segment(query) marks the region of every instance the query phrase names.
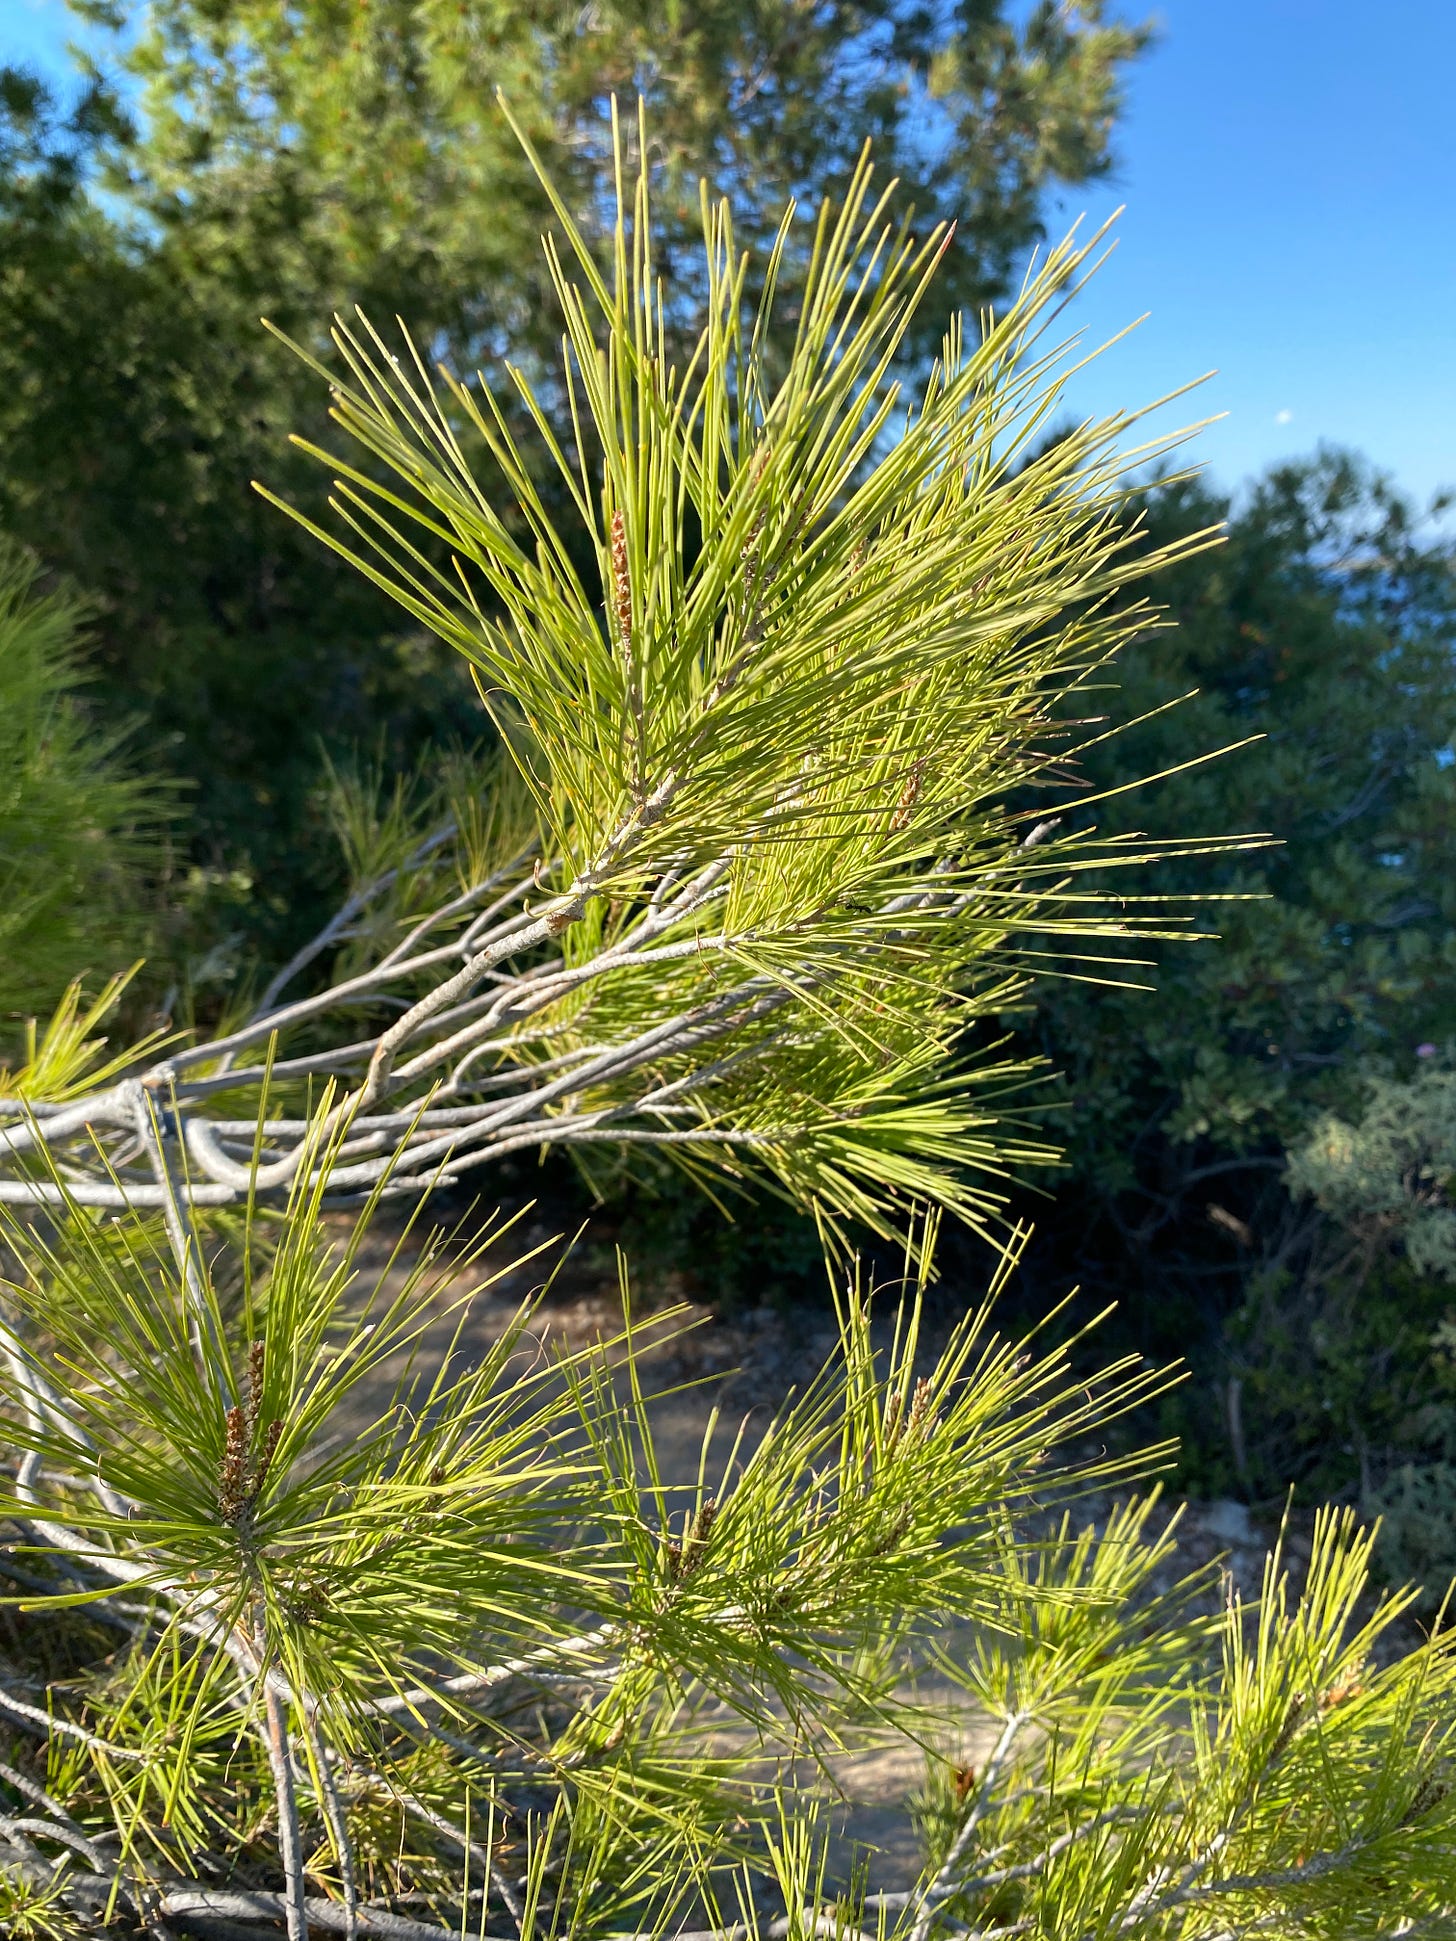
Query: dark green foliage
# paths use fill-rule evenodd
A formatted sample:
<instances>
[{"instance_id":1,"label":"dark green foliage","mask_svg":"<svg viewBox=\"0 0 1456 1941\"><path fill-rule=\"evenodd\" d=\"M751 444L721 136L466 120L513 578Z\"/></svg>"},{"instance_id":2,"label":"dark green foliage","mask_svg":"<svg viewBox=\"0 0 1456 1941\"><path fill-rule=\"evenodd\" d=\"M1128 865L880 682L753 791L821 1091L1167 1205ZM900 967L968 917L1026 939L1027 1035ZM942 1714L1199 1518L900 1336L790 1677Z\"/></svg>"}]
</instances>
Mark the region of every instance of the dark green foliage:
<instances>
[{"instance_id":1,"label":"dark green foliage","mask_svg":"<svg viewBox=\"0 0 1456 1941\"><path fill-rule=\"evenodd\" d=\"M325 820L313 810L321 742L381 744L398 763L428 735L461 730L473 716L463 685L421 639L403 634L368 591L305 551L248 488L262 452L279 453L295 415L287 358L265 357L254 297L204 277L189 280L164 250L123 230L82 193L88 149L107 122L103 98L91 95L68 121L13 77L0 103L0 307L0 448L0 522L96 597L93 656L98 702L108 714L147 711L151 739L194 785L194 896L216 907L196 938L197 955L239 923L267 941L308 927L311 905L338 882Z\"/></svg>"},{"instance_id":2,"label":"dark green foliage","mask_svg":"<svg viewBox=\"0 0 1456 1941\"><path fill-rule=\"evenodd\" d=\"M743 1308L792 1306L829 1301L821 1238L812 1218L798 1208L767 1196L750 1199L734 1194L716 1202L708 1200L687 1178L666 1173L648 1184L624 1183L620 1245L649 1283L673 1276L689 1298L711 1301L716 1309L730 1313Z\"/></svg>"},{"instance_id":3,"label":"dark green foliage","mask_svg":"<svg viewBox=\"0 0 1456 1941\"><path fill-rule=\"evenodd\" d=\"M594 8L497 0L372 0L366 10L315 0L280 9L272 0L71 0L78 14L137 32L121 63L141 87L142 129L108 146L109 180L160 226L186 275L304 298L282 322L318 330L333 307L388 296L424 341L439 332L457 357L550 354L556 334L536 244L549 210L493 99L502 89L573 206L588 225L609 200L612 162L607 97L644 98L664 179L658 205L664 263L697 253L699 177L732 197L739 238L756 250L773 238L787 198L810 202L841 193L867 139L921 213L960 220L949 300L973 306L1004 293L1041 228L1041 200L1050 183L1083 183L1108 171L1125 67L1146 45L1148 30L1110 17L1104 0L1040 1L1027 12L990 0L944 9L893 0L698 0L608 0ZM922 333L921 349L938 349L938 330Z\"/></svg>"},{"instance_id":4,"label":"dark green foliage","mask_svg":"<svg viewBox=\"0 0 1456 1941\"><path fill-rule=\"evenodd\" d=\"M1397 1250L1420 1277L1451 1283L1456 1277L1456 1076L1428 1043L1417 1050L1424 1064L1412 1083L1372 1078L1364 1105L1352 1124L1332 1114L1321 1117L1309 1138L1293 1153L1288 1178L1293 1191L1310 1197L1349 1234L1369 1263Z\"/></svg>"},{"instance_id":5,"label":"dark green foliage","mask_svg":"<svg viewBox=\"0 0 1456 1941\"><path fill-rule=\"evenodd\" d=\"M1429 1044L1417 1077L1408 1083L1372 1077L1363 1104L1348 1120L1325 1114L1291 1157L1288 1186L1325 1216L1306 1283L1318 1291L1305 1359L1322 1377L1328 1425L1344 1438L1357 1458L1364 1507L1381 1517L1380 1559L1390 1576L1423 1582L1428 1606L1438 1605L1456 1574L1456 1195L1456 1076ZM1258 1351L1251 1357L1260 1385L1272 1391L1281 1379L1299 1394L1298 1342L1285 1342L1280 1356Z\"/></svg>"},{"instance_id":6,"label":"dark green foliage","mask_svg":"<svg viewBox=\"0 0 1456 1941\"><path fill-rule=\"evenodd\" d=\"M10 542L0 538L0 1064L20 1037L20 1019L52 1010L73 978L88 976L98 984L146 946L156 907L154 890L166 860L165 829L171 805L166 788L142 778L124 726L102 726L83 691L82 654L87 607L69 593L40 591L36 563Z\"/></svg>"},{"instance_id":7,"label":"dark green foliage","mask_svg":"<svg viewBox=\"0 0 1456 1941\"><path fill-rule=\"evenodd\" d=\"M1348 456L1327 453L1271 473L1234 517L1225 549L1173 567L1159 582L1176 629L1151 633L1125 656L1110 711L1121 720L1199 693L1092 753L1082 775L1099 790L1257 736L1253 744L1087 811L1106 828L1265 830L1283 845L1255 857L1165 864L1154 874L1165 889L1244 897L1197 913L1219 942L1157 947L1151 968L1126 973L1158 995L1066 983L1045 993L1030 1035L1067 1076L1061 1125L1072 1175L1057 1182L1057 1263L1125 1297L1137 1336L1152 1352L1189 1352L1200 1378L1184 1422L1195 1426L1194 1482L1277 1494L1290 1477L1316 1471L1325 1487L1351 1483L1402 1444L1408 1392L1422 1387L1430 1334L1448 1298L1392 1252L1352 1254L1345 1207L1292 1195L1285 1167L1330 1115L1359 1117L1372 1081L1406 1081L1456 1030L1456 664L1456 551L1381 478ZM1156 491L1149 501L1149 533L1160 542L1221 516L1228 502L1186 483Z\"/></svg>"},{"instance_id":8,"label":"dark green foliage","mask_svg":"<svg viewBox=\"0 0 1456 1941\"><path fill-rule=\"evenodd\" d=\"M1450 1586L1456 1581L1456 1465L1443 1461L1401 1464L1370 1499L1370 1508L1381 1516L1378 1556L1387 1579L1416 1582L1423 1586L1422 1605L1428 1613L1440 1609L1447 1601Z\"/></svg>"},{"instance_id":9,"label":"dark green foliage","mask_svg":"<svg viewBox=\"0 0 1456 1941\"><path fill-rule=\"evenodd\" d=\"M235 970L241 943L286 956L339 876L314 793L321 742L337 756L356 743L406 769L431 744L479 732L465 673L356 578L325 561L249 492L255 475L290 493L287 434L320 432L322 403L307 376L258 327L261 314L316 346L332 313L358 304L381 321L403 313L431 352L497 371L505 342L530 369L552 356L559 327L537 248L547 206L492 97L502 85L590 228L605 211L610 165L606 94L647 86L666 174L659 209L669 267L697 232L700 172L733 195L747 242L772 232L785 194L832 191L868 136L922 208L960 220L949 297L974 302L1001 291L1035 236L1046 186L1089 179L1107 168L1123 70L1144 36L1105 19L1101 0L1038 9L1016 30L998 0L941 15L894 0L754 7L647 0L591 8L396 0L367 7L175 0L141 11L123 0L76 0L79 15L137 33L115 47L142 99L134 126L99 84L70 113L14 73L0 95L0 521L99 599L96 652L108 701L148 711L175 767L195 782L194 900L204 906L193 955L215 980Z\"/></svg>"},{"instance_id":10,"label":"dark green foliage","mask_svg":"<svg viewBox=\"0 0 1456 1941\"><path fill-rule=\"evenodd\" d=\"M1196 697L1109 741L1083 768L1098 790L1190 762L1201 765L1094 810L1101 827L1243 828L1270 832L1281 846L1251 858L1161 866L1167 887L1265 899L1200 912L1218 947L1164 950L1152 979L1162 999L1070 995L1047 1014L1049 1048L1070 1066L1079 1107L1070 1137L1079 1169L1113 1191L1138 1190L1148 1157L1172 1146L1197 1167L1200 1148L1250 1153L1303 1135L1318 1110L1355 1102L1373 1054L1407 1075L1418 1047L1456 1028L1456 772L1450 764L1456 721L1456 548L1429 538L1392 488L1348 457L1332 454L1272 472L1232 523L1226 548L1174 566L1158 580L1171 628L1149 634L1120 664L1115 718L1140 717L1197 689ZM1228 503L1201 486L1177 485L1153 496L1149 531L1161 541L1225 517ZM1252 737L1261 739L1211 763L1204 756Z\"/></svg>"}]
</instances>

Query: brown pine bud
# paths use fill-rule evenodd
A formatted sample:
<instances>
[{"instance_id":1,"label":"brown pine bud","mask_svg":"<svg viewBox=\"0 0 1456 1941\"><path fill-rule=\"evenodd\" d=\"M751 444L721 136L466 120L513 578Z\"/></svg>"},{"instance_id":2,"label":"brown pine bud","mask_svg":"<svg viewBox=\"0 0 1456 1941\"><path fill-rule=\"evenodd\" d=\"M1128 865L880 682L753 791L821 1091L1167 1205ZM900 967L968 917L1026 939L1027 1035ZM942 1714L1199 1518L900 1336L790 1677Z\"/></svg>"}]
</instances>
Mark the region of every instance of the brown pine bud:
<instances>
[{"instance_id":1,"label":"brown pine bud","mask_svg":"<svg viewBox=\"0 0 1456 1941\"><path fill-rule=\"evenodd\" d=\"M621 509L615 509L611 521L611 566L613 599L619 645L624 655L630 655L632 640L632 595L625 518Z\"/></svg>"},{"instance_id":2,"label":"brown pine bud","mask_svg":"<svg viewBox=\"0 0 1456 1941\"><path fill-rule=\"evenodd\" d=\"M625 1741L626 1733L626 1719L618 1719L596 1748L596 1756L606 1756L618 1750Z\"/></svg>"},{"instance_id":3,"label":"brown pine bud","mask_svg":"<svg viewBox=\"0 0 1456 1941\"><path fill-rule=\"evenodd\" d=\"M1330 1710L1347 1701L1363 1694L1365 1687L1359 1676L1353 1676L1345 1681L1329 1688L1319 1696L1319 1708L1322 1712Z\"/></svg>"},{"instance_id":4,"label":"brown pine bud","mask_svg":"<svg viewBox=\"0 0 1456 1941\"><path fill-rule=\"evenodd\" d=\"M890 829L892 833L897 833L909 825L914 807L919 797L925 763L923 759L919 759L913 765L908 778L902 790L897 808L891 820Z\"/></svg>"},{"instance_id":5,"label":"brown pine bud","mask_svg":"<svg viewBox=\"0 0 1456 1941\"><path fill-rule=\"evenodd\" d=\"M1292 1696L1284 1719L1269 1753L1269 1764L1273 1765L1284 1753L1293 1739L1307 1708L1308 1702L1306 1694L1297 1690Z\"/></svg>"},{"instance_id":6,"label":"brown pine bud","mask_svg":"<svg viewBox=\"0 0 1456 1941\"><path fill-rule=\"evenodd\" d=\"M248 1360L247 1425L250 1443L260 1418L263 1396L264 1363L265 1349L262 1341L254 1341L249 1345Z\"/></svg>"},{"instance_id":7,"label":"brown pine bud","mask_svg":"<svg viewBox=\"0 0 1456 1941\"><path fill-rule=\"evenodd\" d=\"M690 1577L700 1565L716 1518L718 1506L715 1498L710 1496L702 1504L693 1519L682 1554L681 1575L685 1578Z\"/></svg>"},{"instance_id":8,"label":"brown pine bud","mask_svg":"<svg viewBox=\"0 0 1456 1941\"><path fill-rule=\"evenodd\" d=\"M225 1447L219 1474L218 1507L224 1523L235 1524L240 1518L247 1504L247 1458L250 1437L244 1410L239 1406L228 1409L225 1419Z\"/></svg>"},{"instance_id":9,"label":"brown pine bud","mask_svg":"<svg viewBox=\"0 0 1456 1941\"><path fill-rule=\"evenodd\" d=\"M1408 1826L1429 1812L1448 1795L1450 1788L1446 1781L1429 1772L1421 1781L1399 1823L1403 1827Z\"/></svg>"},{"instance_id":10,"label":"brown pine bud","mask_svg":"<svg viewBox=\"0 0 1456 1941\"><path fill-rule=\"evenodd\" d=\"M929 1414L933 1393L933 1385L929 1378L923 1378L916 1383L906 1428L906 1436L912 1439L923 1430L934 1429L935 1423Z\"/></svg>"},{"instance_id":11,"label":"brown pine bud","mask_svg":"<svg viewBox=\"0 0 1456 1941\"><path fill-rule=\"evenodd\" d=\"M902 1418L905 1402L905 1390L899 1389L891 1394L886 1408L884 1422L884 1433L887 1446L893 1447L903 1432Z\"/></svg>"},{"instance_id":12,"label":"brown pine bud","mask_svg":"<svg viewBox=\"0 0 1456 1941\"><path fill-rule=\"evenodd\" d=\"M867 1553L871 1556L877 1558L892 1554L899 1547L913 1520L911 1511L906 1507L894 1519Z\"/></svg>"},{"instance_id":13,"label":"brown pine bud","mask_svg":"<svg viewBox=\"0 0 1456 1941\"><path fill-rule=\"evenodd\" d=\"M268 1426L253 1475L249 1495L249 1509L255 1503L264 1485L283 1431L283 1421L275 1418Z\"/></svg>"}]
</instances>

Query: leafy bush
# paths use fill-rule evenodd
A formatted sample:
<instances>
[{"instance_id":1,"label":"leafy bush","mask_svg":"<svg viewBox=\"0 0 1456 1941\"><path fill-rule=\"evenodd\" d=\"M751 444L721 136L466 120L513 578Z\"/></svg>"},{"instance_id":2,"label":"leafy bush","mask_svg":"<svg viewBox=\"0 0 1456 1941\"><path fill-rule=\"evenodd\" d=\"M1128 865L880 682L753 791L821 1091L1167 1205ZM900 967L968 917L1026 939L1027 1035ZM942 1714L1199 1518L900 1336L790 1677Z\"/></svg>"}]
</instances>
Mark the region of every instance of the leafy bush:
<instances>
[{"instance_id":1,"label":"leafy bush","mask_svg":"<svg viewBox=\"0 0 1456 1941\"><path fill-rule=\"evenodd\" d=\"M1456 1463L1404 1463L1371 1494L1368 1510L1380 1519L1377 1559L1387 1577L1420 1585L1422 1606L1428 1612L1443 1609L1456 1582Z\"/></svg>"},{"instance_id":2,"label":"leafy bush","mask_svg":"<svg viewBox=\"0 0 1456 1941\"><path fill-rule=\"evenodd\" d=\"M1364 1107L1346 1118L1324 1113L1290 1157L1286 1179L1304 1229L1300 1250L1251 1274L1242 1306L1226 1325L1226 1368L1237 1397L1238 1466L1244 1481L1271 1493L1292 1479L1358 1496L1368 1506L1387 1502L1387 1477L1413 1517L1415 1495L1456 1452L1456 1367L1452 1361L1452 1223L1449 1200L1453 1158L1451 1074L1432 1050L1411 1082L1367 1078ZM1387 1526L1388 1556L1410 1558L1430 1547L1428 1537L1409 1543ZM1418 1521L1436 1518L1439 1488L1433 1480ZM1391 1563L1402 1577L1413 1566Z\"/></svg>"},{"instance_id":3,"label":"leafy bush","mask_svg":"<svg viewBox=\"0 0 1456 1941\"><path fill-rule=\"evenodd\" d=\"M1353 1108L1371 1075L1410 1076L1421 1043L1444 1043L1456 1030L1456 661L1456 549L1383 478L1346 454L1328 453L1271 471L1240 510L1202 485L1172 484L1152 493L1147 506L1149 543L1169 543L1229 517L1226 545L1168 566L1157 582L1172 624L1148 631L1118 659L1118 713L1136 723L1086 754L1081 770L1093 793L1168 770L1157 790L1095 803L1102 829L1257 827L1277 839L1276 846L1236 857L1169 859L1151 873L1164 888L1242 898L1201 913L1219 948L1161 947L1137 954L1154 960L1132 983L1157 987L1156 1005L1135 990L1085 998L1074 986L1048 992L1039 1025L1078 1102L1069 1144L1080 1174L1116 1196L1123 1220L1154 1232L1227 1189L1244 1212L1250 1178L1281 1167L1280 1151L1307 1135L1319 1113Z\"/></svg>"},{"instance_id":4,"label":"leafy bush","mask_svg":"<svg viewBox=\"0 0 1456 1941\"><path fill-rule=\"evenodd\" d=\"M1380 1517L1379 1561L1391 1577L1420 1581L1429 1607L1439 1606L1456 1576L1456 1373L1451 1283L1456 1277L1456 1075L1431 1047L1414 1081L1369 1080L1363 1110L1348 1120L1326 1114L1290 1159L1291 1189L1316 1200L1344 1247L1326 1243L1325 1281L1349 1289L1345 1307L1360 1316L1374 1354L1354 1355L1352 1374L1378 1377L1348 1414L1361 1438L1363 1498L1367 1509Z\"/></svg>"},{"instance_id":5,"label":"leafy bush","mask_svg":"<svg viewBox=\"0 0 1456 1941\"><path fill-rule=\"evenodd\" d=\"M1444 1281L1456 1280L1456 1072L1431 1062L1409 1083L1374 1078L1369 1084L1365 1109L1352 1124L1331 1114L1320 1118L1308 1140L1291 1154L1289 1181L1294 1192L1307 1194L1359 1242L1368 1260L1398 1249L1416 1274Z\"/></svg>"},{"instance_id":6,"label":"leafy bush","mask_svg":"<svg viewBox=\"0 0 1456 1941\"><path fill-rule=\"evenodd\" d=\"M1377 1471L1429 1373L1429 1341L1446 1297L1391 1256L1359 1287L1351 1277L1351 1234L1313 1199L1291 1191L1289 1166L1328 1118L1355 1125L1373 1086L1420 1086L1424 1051L1456 1036L1456 658L1456 555L1452 542L1367 466L1342 453L1274 469L1240 508L1202 486L1170 482L1148 496L1149 544L1231 514L1227 546L1170 566L1158 581L1174 626L1148 632L1119 657L1119 707L1139 723L1086 753L1081 768L1103 831L1242 826L1269 831L1279 846L1234 858L1168 858L1150 872L1165 891L1229 896L1197 913L1217 944L1154 943L1127 954L1126 991L1047 981L1021 1038L1068 1075L1057 1118L1069 1161L1044 1222L1037 1300L1073 1276L1122 1303L1130 1340L1152 1355L1189 1354L1198 1376L1169 1422L1184 1434L1192 1487L1278 1497L1293 1476L1317 1476L1320 1488L1361 1488L1362 1446ZM1101 792L1166 769L1157 789L1101 800Z\"/></svg>"}]
</instances>

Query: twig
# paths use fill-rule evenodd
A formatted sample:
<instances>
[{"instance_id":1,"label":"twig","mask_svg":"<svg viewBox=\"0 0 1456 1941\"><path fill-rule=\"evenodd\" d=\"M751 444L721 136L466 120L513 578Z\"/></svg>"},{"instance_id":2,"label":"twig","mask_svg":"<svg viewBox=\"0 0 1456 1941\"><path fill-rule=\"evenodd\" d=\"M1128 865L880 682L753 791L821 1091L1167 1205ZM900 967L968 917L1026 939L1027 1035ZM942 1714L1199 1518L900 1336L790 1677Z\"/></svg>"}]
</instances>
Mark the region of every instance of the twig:
<instances>
[{"instance_id":1,"label":"twig","mask_svg":"<svg viewBox=\"0 0 1456 1941\"><path fill-rule=\"evenodd\" d=\"M51 1817L41 1819L30 1817L3 1820L7 1831L19 1830L24 1833L51 1839L79 1853L94 1867L99 1870L106 1864L94 1844L68 1816L58 1819Z\"/></svg>"},{"instance_id":2,"label":"twig","mask_svg":"<svg viewBox=\"0 0 1456 1941\"><path fill-rule=\"evenodd\" d=\"M194 1350L200 1369L217 1380L230 1407L235 1401L229 1361L216 1336L201 1273L200 1245L188 1197L177 1189L155 1100L139 1081L131 1087L132 1110L137 1133L149 1157L157 1184L162 1189L164 1221L184 1290Z\"/></svg>"},{"instance_id":3,"label":"twig","mask_svg":"<svg viewBox=\"0 0 1456 1941\"><path fill-rule=\"evenodd\" d=\"M1263 1874L1229 1876L1211 1881L1182 1884L1138 1910L1137 1919L1151 1919L1174 1907L1191 1905L1236 1894L1264 1892L1311 1882L1338 1871L1356 1859L1371 1843L1367 1841L1354 1841L1331 1853L1313 1855L1300 1865Z\"/></svg>"},{"instance_id":4,"label":"twig","mask_svg":"<svg viewBox=\"0 0 1456 1941\"><path fill-rule=\"evenodd\" d=\"M421 1687L380 1699L360 1708L365 1715L386 1716L411 1713L426 1707L478 1695L519 1678L528 1678L535 1672L552 1669L566 1660L587 1656L610 1645L619 1636L619 1626L610 1623L488 1668L458 1675L432 1688Z\"/></svg>"},{"instance_id":5,"label":"twig","mask_svg":"<svg viewBox=\"0 0 1456 1941\"><path fill-rule=\"evenodd\" d=\"M490 1853L417 1796L396 1787L390 1789L408 1814L431 1827L481 1868L500 1897L512 1919L518 1935L522 1933L525 1919L524 1904L504 1873L495 1864Z\"/></svg>"},{"instance_id":6,"label":"twig","mask_svg":"<svg viewBox=\"0 0 1456 1941\"><path fill-rule=\"evenodd\" d=\"M95 1735L73 1721L53 1715L18 1698L0 1686L0 1712L13 1719L35 1736L45 1739L54 1733L74 1740L92 1751L112 1759L139 1763L144 1762L146 1755L134 1749L118 1746Z\"/></svg>"},{"instance_id":7,"label":"twig","mask_svg":"<svg viewBox=\"0 0 1456 1941\"><path fill-rule=\"evenodd\" d=\"M933 1924L940 1902L953 1896L958 1889L958 1875L961 1864L990 1803L995 1784L1020 1732L1029 1721L1029 1713L1013 1712L1009 1716L980 1777L974 1801L939 1871L924 1891L909 1936L909 1941L925 1941Z\"/></svg>"},{"instance_id":8,"label":"twig","mask_svg":"<svg viewBox=\"0 0 1456 1941\"><path fill-rule=\"evenodd\" d=\"M349 896L327 924L296 952L268 983L250 1017L250 1022L262 1021L272 1012L281 993L296 976L341 937L346 927L404 873L418 866L456 835L456 825L452 819L423 840L399 867L388 870Z\"/></svg>"},{"instance_id":9,"label":"twig","mask_svg":"<svg viewBox=\"0 0 1456 1941\"><path fill-rule=\"evenodd\" d=\"M282 1918L293 1919L294 1898L281 1892L208 1890L180 1884L161 1893L157 1911L180 1919L201 1917L277 1923ZM357 1935L382 1937L386 1941L459 1941L459 1931L413 1920L383 1909L361 1904L352 1915ZM322 1931L349 1934L350 1915L340 1903L317 1897L306 1897L297 1903L305 1920Z\"/></svg>"},{"instance_id":10,"label":"twig","mask_svg":"<svg viewBox=\"0 0 1456 1941\"><path fill-rule=\"evenodd\" d=\"M348 1921L345 1934L353 1941L357 1931L358 1892L352 1842L349 1833L347 1815L337 1787L329 1752L318 1729L316 1706L309 1701L301 1709L320 1794L339 1865L344 1907Z\"/></svg>"},{"instance_id":11,"label":"twig","mask_svg":"<svg viewBox=\"0 0 1456 1941\"><path fill-rule=\"evenodd\" d=\"M266 1744L275 1787L279 1821L279 1843L287 1893L280 1897L286 1917L289 1941L308 1941L309 1913L305 1898L303 1855L287 1720L287 1701L270 1680L265 1682ZM345 1922L352 1918L352 1910L344 1910Z\"/></svg>"},{"instance_id":12,"label":"twig","mask_svg":"<svg viewBox=\"0 0 1456 1941\"><path fill-rule=\"evenodd\" d=\"M96 1842L102 1838L116 1838L114 1834L89 1837L66 1810L38 1784L6 1763L0 1761L0 1778L42 1809L47 1816L47 1820L18 1819L10 1823L14 1826L55 1838L82 1854L99 1873L104 1871L107 1864Z\"/></svg>"}]
</instances>

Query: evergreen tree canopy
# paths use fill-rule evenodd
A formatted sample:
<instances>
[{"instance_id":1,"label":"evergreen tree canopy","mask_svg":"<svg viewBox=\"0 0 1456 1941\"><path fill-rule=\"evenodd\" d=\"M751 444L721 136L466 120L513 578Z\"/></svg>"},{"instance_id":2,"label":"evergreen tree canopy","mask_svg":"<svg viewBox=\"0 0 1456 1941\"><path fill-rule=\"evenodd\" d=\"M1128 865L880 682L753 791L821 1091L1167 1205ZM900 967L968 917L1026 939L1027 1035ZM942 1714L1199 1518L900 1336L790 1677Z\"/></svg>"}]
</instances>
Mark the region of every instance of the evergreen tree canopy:
<instances>
[{"instance_id":1,"label":"evergreen tree canopy","mask_svg":"<svg viewBox=\"0 0 1456 1941\"><path fill-rule=\"evenodd\" d=\"M185 275L242 285L309 317L388 294L432 346L442 331L456 356L498 354L504 329L517 359L540 334L538 233L546 205L494 101L504 91L582 224L592 228L611 192L610 94L640 94L647 104L658 168L660 250L670 264L676 240L695 250L699 178L731 198L740 237L757 248L774 235L785 200L840 193L866 140L923 218L959 224L947 293L958 307L997 297L1041 230L1042 198L1051 185L1085 183L1109 169L1124 68L1146 43L1148 31L1108 19L1104 0L1040 1L1021 22L1001 0L935 7L894 0L767 0L748 8L733 0L603 0L594 6L395 0L359 7L318 0L280 9L268 0L163 0L142 10L119 0L72 0L81 15L136 34L119 59L141 92L138 132L109 146L108 182L163 232Z\"/></svg>"},{"instance_id":2,"label":"evergreen tree canopy","mask_svg":"<svg viewBox=\"0 0 1456 1941\"><path fill-rule=\"evenodd\" d=\"M700 172L733 200L744 240L764 243L790 190L812 201L842 185L866 135L926 218L959 222L946 273L956 302L997 294L1036 235L1047 189L1092 178L1110 165L1122 74L1144 39L1093 4L1039 7L1017 27L1003 5L769 4L534 6L413 0L374 4L164 1L164 5L84 4L76 11L114 27L126 86L93 90L72 114L14 79L0 108L8 133L0 195L0 268L7 312L0 334L0 523L98 598L97 654L113 702L150 710L179 770L197 783L195 860L215 917L198 950L238 932L275 949L301 940L303 909L338 883L324 819L314 802L321 740L337 755L356 743L399 769L427 744L477 732L467 688L456 667L350 574L332 569L250 499L252 477L287 487L286 433L319 429L317 391L258 328L262 313L318 349L334 311L406 316L429 351L494 370L503 351L539 368L560 330L536 243L548 209L493 99L503 85L586 229L599 231L610 203L608 91L646 89L664 178L659 213L665 260L690 263Z\"/></svg>"}]
</instances>

